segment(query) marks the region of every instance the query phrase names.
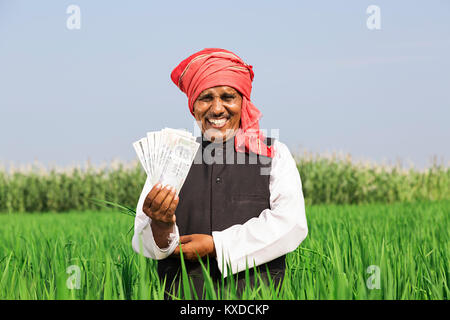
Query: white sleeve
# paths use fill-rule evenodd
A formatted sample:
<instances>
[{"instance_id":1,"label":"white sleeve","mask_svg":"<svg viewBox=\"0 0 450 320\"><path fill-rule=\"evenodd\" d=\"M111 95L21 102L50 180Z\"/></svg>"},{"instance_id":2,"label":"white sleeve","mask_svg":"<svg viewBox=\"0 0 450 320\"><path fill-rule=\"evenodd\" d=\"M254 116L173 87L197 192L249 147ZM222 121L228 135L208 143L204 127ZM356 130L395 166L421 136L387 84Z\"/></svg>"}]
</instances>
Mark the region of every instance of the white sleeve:
<instances>
[{"instance_id":1,"label":"white sleeve","mask_svg":"<svg viewBox=\"0 0 450 320\"><path fill-rule=\"evenodd\" d=\"M179 242L179 231L177 226L175 223L173 232L169 236L170 242L168 247L163 249L159 248L155 242L153 236L150 224L151 220L143 211L142 209L145 198L152 188L149 177L147 179L138 202L136 210L134 233L132 240L132 247L137 253L141 252L141 245L140 240L142 240L142 253L146 257L159 260L166 258L173 253Z\"/></svg>"},{"instance_id":2,"label":"white sleeve","mask_svg":"<svg viewBox=\"0 0 450 320\"><path fill-rule=\"evenodd\" d=\"M263 210L259 216L251 219L243 224L234 225L222 231L216 231L212 233L214 241L218 266L224 277L228 275L228 269L230 265L232 274L245 270L247 262L249 268L266 263L296 249L306 237L308 232L302 188L301 178L295 162L287 146L275 139L273 146L275 153L272 163L269 182L270 196L270 209Z\"/></svg>"}]
</instances>

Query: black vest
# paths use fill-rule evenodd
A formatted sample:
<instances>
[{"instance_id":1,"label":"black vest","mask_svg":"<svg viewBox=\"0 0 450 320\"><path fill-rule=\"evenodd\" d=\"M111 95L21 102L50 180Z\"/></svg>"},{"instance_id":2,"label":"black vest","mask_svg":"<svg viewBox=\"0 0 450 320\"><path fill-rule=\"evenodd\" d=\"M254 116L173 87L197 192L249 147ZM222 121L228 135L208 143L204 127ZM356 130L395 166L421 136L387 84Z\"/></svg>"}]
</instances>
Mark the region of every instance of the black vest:
<instances>
[{"instance_id":1,"label":"black vest","mask_svg":"<svg viewBox=\"0 0 450 320\"><path fill-rule=\"evenodd\" d=\"M269 185L271 162L271 158L250 153L237 153L234 148L234 137L222 144L215 144L198 137L197 141L201 144L179 195L179 203L175 213L180 235L184 235L198 233L211 235L213 231L221 231L237 224L243 224L251 218L258 217L263 210L270 207L270 194ZM180 267L180 258L168 258L158 261L158 273L162 280L166 275L169 286ZM285 266L285 255L269 262L267 266L271 272L284 272ZM221 274L218 268L216 259L209 259L211 278L220 279ZM200 263L186 261L186 267L190 275L201 274ZM272 145L272 138L266 138L266 145ZM266 266L264 265L258 269L262 272L266 271Z\"/></svg>"}]
</instances>

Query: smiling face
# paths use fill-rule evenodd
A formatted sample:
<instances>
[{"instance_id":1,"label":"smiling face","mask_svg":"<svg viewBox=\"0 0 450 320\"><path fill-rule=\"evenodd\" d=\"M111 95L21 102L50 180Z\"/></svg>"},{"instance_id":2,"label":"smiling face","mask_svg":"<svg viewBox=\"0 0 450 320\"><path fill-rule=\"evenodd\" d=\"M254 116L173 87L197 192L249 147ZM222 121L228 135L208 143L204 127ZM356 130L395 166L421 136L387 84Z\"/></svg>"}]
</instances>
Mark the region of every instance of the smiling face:
<instances>
[{"instance_id":1,"label":"smiling face","mask_svg":"<svg viewBox=\"0 0 450 320\"><path fill-rule=\"evenodd\" d=\"M201 128L202 132L207 139L213 142L223 142L234 136L239 128L240 124L242 101L242 95L235 89L228 86L217 86L202 91L194 103L193 110L194 116Z\"/></svg>"}]
</instances>

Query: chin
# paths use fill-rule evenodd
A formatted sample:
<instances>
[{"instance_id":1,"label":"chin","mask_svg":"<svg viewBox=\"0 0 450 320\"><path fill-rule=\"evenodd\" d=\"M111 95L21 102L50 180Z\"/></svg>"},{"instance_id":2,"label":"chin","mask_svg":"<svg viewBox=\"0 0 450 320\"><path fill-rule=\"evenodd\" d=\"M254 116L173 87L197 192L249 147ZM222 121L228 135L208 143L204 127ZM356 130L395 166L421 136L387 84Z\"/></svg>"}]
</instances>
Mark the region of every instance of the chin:
<instances>
[{"instance_id":1,"label":"chin","mask_svg":"<svg viewBox=\"0 0 450 320\"><path fill-rule=\"evenodd\" d=\"M224 142L227 140L231 139L236 134L237 130L238 129L230 128L224 128L220 130L218 129L212 128L208 126L204 126L207 128L203 130L203 134L206 139L213 142Z\"/></svg>"},{"instance_id":2,"label":"chin","mask_svg":"<svg viewBox=\"0 0 450 320\"><path fill-rule=\"evenodd\" d=\"M230 138L232 137L227 137L226 134L215 134L209 135L206 131L204 135L205 137L205 138L212 142L224 142Z\"/></svg>"}]
</instances>

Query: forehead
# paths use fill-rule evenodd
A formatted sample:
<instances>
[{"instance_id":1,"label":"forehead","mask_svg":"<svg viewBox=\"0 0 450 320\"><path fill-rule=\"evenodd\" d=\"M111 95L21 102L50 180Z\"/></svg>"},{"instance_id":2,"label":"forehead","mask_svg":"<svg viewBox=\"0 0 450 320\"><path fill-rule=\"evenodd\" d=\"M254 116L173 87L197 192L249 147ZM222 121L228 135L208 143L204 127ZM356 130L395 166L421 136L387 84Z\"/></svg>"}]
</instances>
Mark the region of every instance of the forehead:
<instances>
[{"instance_id":1,"label":"forehead","mask_svg":"<svg viewBox=\"0 0 450 320\"><path fill-rule=\"evenodd\" d=\"M239 93L237 90L232 87L228 86L215 86L217 87L213 87L203 90L201 93L201 95L208 94L217 94L219 95L225 93L231 93L229 94L235 93Z\"/></svg>"}]
</instances>

